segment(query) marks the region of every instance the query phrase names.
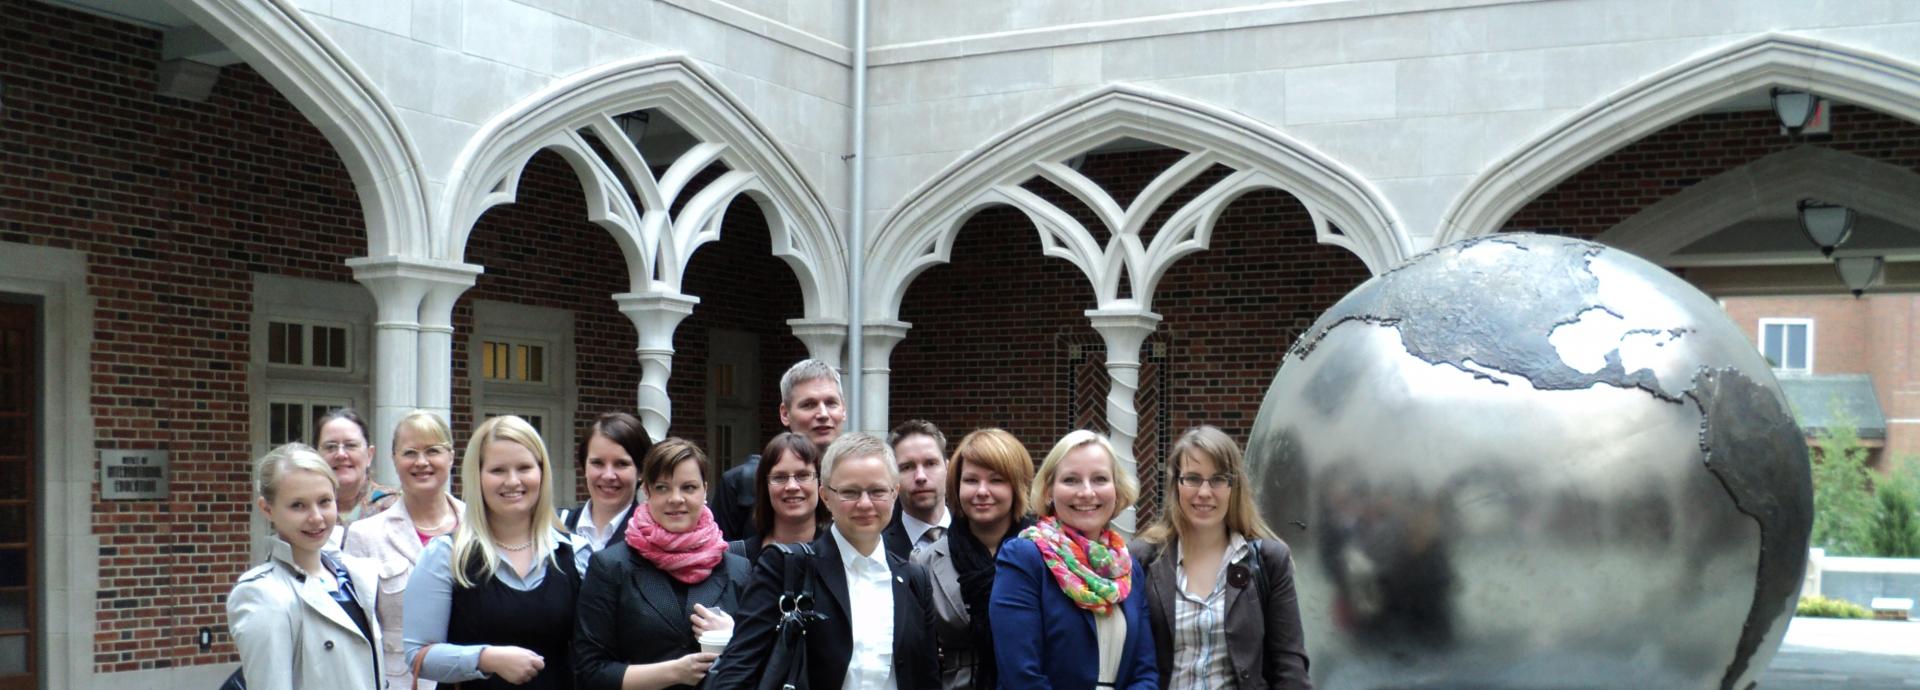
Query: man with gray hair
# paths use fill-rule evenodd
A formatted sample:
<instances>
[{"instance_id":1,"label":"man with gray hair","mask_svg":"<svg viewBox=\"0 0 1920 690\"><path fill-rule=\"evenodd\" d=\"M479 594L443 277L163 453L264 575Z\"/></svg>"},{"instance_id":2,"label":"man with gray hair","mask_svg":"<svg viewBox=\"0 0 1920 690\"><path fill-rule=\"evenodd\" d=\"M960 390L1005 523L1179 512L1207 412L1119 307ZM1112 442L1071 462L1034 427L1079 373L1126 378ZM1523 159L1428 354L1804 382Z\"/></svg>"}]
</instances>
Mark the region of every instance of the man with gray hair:
<instances>
[{"instance_id":1,"label":"man with gray hair","mask_svg":"<svg viewBox=\"0 0 1920 690\"><path fill-rule=\"evenodd\" d=\"M779 418L788 431L804 436L822 451L841 435L846 417L846 408L841 393L839 372L828 362L806 358L794 364L783 375L780 382L781 401L778 408ZM760 459L757 454L722 474L721 480L715 488L711 505L718 525L727 540L756 539L758 535L751 516L760 491L754 479Z\"/></svg>"},{"instance_id":2,"label":"man with gray hair","mask_svg":"<svg viewBox=\"0 0 1920 690\"><path fill-rule=\"evenodd\" d=\"M840 385L840 374L829 363L808 359L796 363L783 375L780 385L782 400L779 409L780 420L790 431L805 436L823 451L840 435L847 416Z\"/></svg>"}]
</instances>

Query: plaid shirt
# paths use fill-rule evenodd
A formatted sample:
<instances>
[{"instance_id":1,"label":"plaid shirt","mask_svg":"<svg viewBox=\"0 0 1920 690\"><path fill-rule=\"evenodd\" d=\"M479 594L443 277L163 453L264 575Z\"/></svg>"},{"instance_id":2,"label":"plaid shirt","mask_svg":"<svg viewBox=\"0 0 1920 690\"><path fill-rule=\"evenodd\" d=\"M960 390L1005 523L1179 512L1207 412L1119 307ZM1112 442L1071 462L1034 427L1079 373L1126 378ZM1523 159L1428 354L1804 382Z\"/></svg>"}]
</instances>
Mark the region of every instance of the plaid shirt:
<instances>
[{"instance_id":1,"label":"plaid shirt","mask_svg":"<svg viewBox=\"0 0 1920 690\"><path fill-rule=\"evenodd\" d=\"M1177 594L1174 598L1174 615L1171 628L1173 638L1174 662L1168 690L1229 690L1236 686L1227 648L1225 597L1227 584L1226 569L1228 565L1241 559L1250 551L1245 539L1234 533L1223 557L1211 592L1202 597L1189 592L1183 554L1176 563Z\"/></svg>"}]
</instances>

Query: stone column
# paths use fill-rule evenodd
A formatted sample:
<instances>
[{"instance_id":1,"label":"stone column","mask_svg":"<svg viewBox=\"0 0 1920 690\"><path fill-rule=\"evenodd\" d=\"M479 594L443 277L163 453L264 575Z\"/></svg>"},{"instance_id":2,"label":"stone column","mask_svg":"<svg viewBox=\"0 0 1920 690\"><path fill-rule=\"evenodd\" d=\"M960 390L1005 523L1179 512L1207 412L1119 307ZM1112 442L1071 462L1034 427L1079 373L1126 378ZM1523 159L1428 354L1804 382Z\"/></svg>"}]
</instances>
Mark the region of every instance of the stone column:
<instances>
[{"instance_id":1,"label":"stone column","mask_svg":"<svg viewBox=\"0 0 1920 690\"><path fill-rule=\"evenodd\" d=\"M862 373L864 380L860 406L857 411L860 416L858 429L884 436L889 427L890 362L891 352L906 336L911 324L901 321L878 320L866 322L863 327Z\"/></svg>"},{"instance_id":2,"label":"stone column","mask_svg":"<svg viewBox=\"0 0 1920 690\"><path fill-rule=\"evenodd\" d=\"M1112 383L1106 399L1106 416L1110 437L1124 471L1138 478L1137 460L1133 450L1139 424L1136 401L1141 365L1139 355L1145 339L1153 333L1162 317L1138 306L1124 305L1110 308L1085 311L1095 329L1104 338L1106 350L1106 369ZM1136 531L1134 506L1128 506L1122 514L1116 517L1115 526L1129 537Z\"/></svg>"},{"instance_id":3,"label":"stone column","mask_svg":"<svg viewBox=\"0 0 1920 690\"><path fill-rule=\"evenodd\" d=\"M829 363L844 374L843 351L847 337L848 322L838 319L791 319L787 321L795 336L803 342L807 348L809 358Z\"/></svg>"},{"instance_id":4,"label":"stone column","mask_svg":"<svg viewBox=\"0 0 1920 690\"><path fill-rule=\"evenodd\" d=\"M418 342L420 305L429 287L427 283L408 275L404 261L392 258L348 260L356 279L372 293L376 306L373 340L373 359L370 371L373 411L372 427L369 442L379 447L377 454L384 454L398 419L417 405ZM398 478L390 462L371 462L375 482L397 486Z\"/></svg>"},{"instance_id":5,"label":"stone column","mask_svg":"<svg viewBox=\"0 0 1920 690\"><path fill-rule=\"evenodd\" d=\"M434 277L422 303L419 320L418 389L416 404L418 408L432 411L451 423L453 323L452 312L460 296L473 285L480 272L479 267L463 265L458 267L447 267Z\"/></svg>"},{"instance_id":6,"label":"stone column","mask_svg":"<svg viewBox=\"0 0 1920 690\"><path fill-rule=\"evenodd\" d=\"M390 462L385 462L397 420L417 407L427 406L445 415L450 414L452 305L482 271L480 266L396 257L364 257L347 260L356 280L372 292L376 305L372 369L373 417L369 441L380 449L373 464L375 482L392 485L399 481Z\"/></svg>"},{"instance_id":7,"label":"stone column","mask_svg":"<svg viewBox=\"0 0 1920 690\"><path fill-rule=\"evenodd\" d=\"M673 291L651 291L636 293L621 293L613 296L620 309L635 325L638 335L637 353L642 369L637 394L638 415L649 435L655 439L666 438L672 417L667 385L672 368L674 334L681 321L692 312L699 299Z\"/></svg>"}]
</instances>

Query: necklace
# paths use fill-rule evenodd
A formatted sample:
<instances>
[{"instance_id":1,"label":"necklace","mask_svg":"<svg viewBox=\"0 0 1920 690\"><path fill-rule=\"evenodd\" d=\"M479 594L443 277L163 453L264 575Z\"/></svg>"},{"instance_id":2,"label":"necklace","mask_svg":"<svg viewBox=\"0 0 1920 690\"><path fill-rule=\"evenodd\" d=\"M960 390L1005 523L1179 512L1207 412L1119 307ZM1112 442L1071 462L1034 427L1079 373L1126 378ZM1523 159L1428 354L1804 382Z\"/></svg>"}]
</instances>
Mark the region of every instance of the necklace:
<instances>
[{"instance_id":1,"label":"necklace","mask_svg":"<svg viewBox=\"0 0 1920 690\"><path fill-rule=\"evenodd\" d=\"M534 542L530 540L522 544L510 546L501 543L496 540L494 543L499 548L506 551L513 552L523 551L531 547Z\"/></svg>"}]
</instances>

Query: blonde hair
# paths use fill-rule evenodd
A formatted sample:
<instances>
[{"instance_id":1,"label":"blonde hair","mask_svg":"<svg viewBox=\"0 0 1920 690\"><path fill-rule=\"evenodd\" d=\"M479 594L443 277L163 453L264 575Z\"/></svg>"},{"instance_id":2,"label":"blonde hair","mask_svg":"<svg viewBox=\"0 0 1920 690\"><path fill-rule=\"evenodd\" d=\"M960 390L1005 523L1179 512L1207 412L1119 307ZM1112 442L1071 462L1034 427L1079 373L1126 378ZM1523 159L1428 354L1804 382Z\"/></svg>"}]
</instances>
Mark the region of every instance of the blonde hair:
<instances>
[{"instance_id":1,"label":"blonde hair","mask_svg":"<svg viewBox=\"0 0 1920 690\"><path fill-rule=\"evenodd\" d=\"M1220 473L1233 478L1234 486L1230 491L1224 521L1229 534L1237 533L1248 539L1278 539L1256 508L1241 449L1234 440L1221 430L1207 424L1185 431L1169 452L1166 475L1168 491L1175 493L1175 498L1166 502L1154 524L1142 536L1143 540L1154 543L1165 543L1180 537L1193 528L1177 497L1179 476L1187 459L1198 456L1211 459Z\"/></svg>"},{"instance_id":2,"label":"blonde hair","mask_svg":"<svg viewBox=\"0 0 1920 690\"><path fill-rule=\"evenodd\" d=\"M473 432L461 464L462 497L466 504L464 514L455 533L452 546L452 570L457 586L471 587L492 577L498 556L488 519L481 479L484 448L495 441L511 442L526 448L536 459L542 475L531 517L530 534L535 552L545 552L556 569L560 567L554 537L559 523L553 507L551 465L542 438L530 424L520 417L505 415L486 420Z\"/></svg>"},{"instance_id":3,"label":"blonde hair","mask_svg":"<svg viewBox=\"0 0 1920 690\"><path fill-rule=\"evenodd\" d=\"M417 409L404 416L397 422L390 447L393 454L400 453L399 438L403 431L410 432L417 437L425 437L435 444L448 446L450 451L453 444L450 427L437 413L422 409Z\"/></svg>"},{"instance_id":4,"label":"blonde hair","mask_svg":"<svg viewBox=\"0 0 1920 690\"><path fill-rule=\"evenodd\" d=\"M960 495L961 477L965 466L975 466L999 474L1008 481L1012 488L1009 515L1014 522L1030 514L1033 505L1029 497L1035 471L1031 457L1026 448L1008 431L998 428L986 428L973 431L961 439L951 457L946 489L949 499L957 501Z\"/></svg>"},{"instance_id":5,"label":"blonde hair","mask_svg":"<svg viewBox=\"0 0 1920 690\"><path fill-rule=\"evenodd\" d=\"M841 461L861 458L876 457L881 459L887 470L890 482L897 486L899 479L899 472L894 455L890 447L873 435L862 432L851 432L843 435L832 443L825 451L820 464L820 481L822 487L827 487L836 468Z\"/></svg>"},{"instance_id":6,"label":"blonde hair","mask_svg":"<svg viewBox=\"0 0 1920 690\"><path fill-rule=\"evenodd\" d=\"M1103 450L1109 459L1109 465L1116 491L1116 503L1111 520L1127 507L1132 506L1139 496L1139 480L1124 470L1110 441L1104 436L1092 431L1083 429L1071 432L1058 441L1043 461L1030 492L1030 499L1040 517L1051 517L1055 515L1055 509L1047 494L1059 472L1059 466L1067 455L1081 446L1096 445Z\"/></svg>"},{"instance_id":7,"label":"blonde hair","mask_svg":"<svg viewBox=\"0 0 1920 690\"><path fill-rule=\"evenodd\" d=\"M256 495L271 503L275 500L280 479L291 471L305 471L320 474L328 480L337 493L339 485L337 477L329 464L310 446L297 442L292 442L274 448L257 460L254 469L254 486Z\"/></svg>"}]
</instances>

